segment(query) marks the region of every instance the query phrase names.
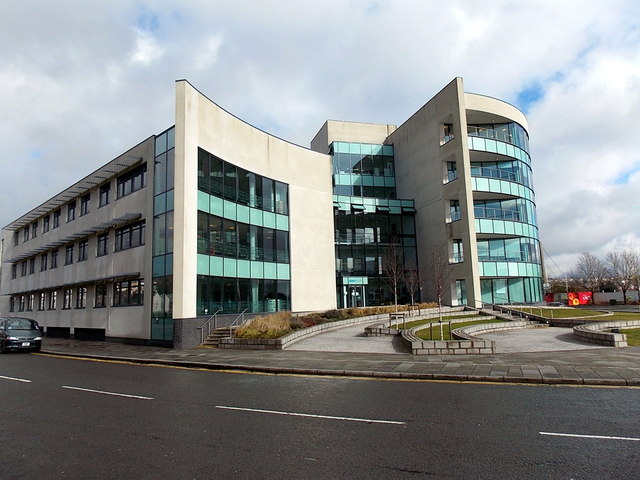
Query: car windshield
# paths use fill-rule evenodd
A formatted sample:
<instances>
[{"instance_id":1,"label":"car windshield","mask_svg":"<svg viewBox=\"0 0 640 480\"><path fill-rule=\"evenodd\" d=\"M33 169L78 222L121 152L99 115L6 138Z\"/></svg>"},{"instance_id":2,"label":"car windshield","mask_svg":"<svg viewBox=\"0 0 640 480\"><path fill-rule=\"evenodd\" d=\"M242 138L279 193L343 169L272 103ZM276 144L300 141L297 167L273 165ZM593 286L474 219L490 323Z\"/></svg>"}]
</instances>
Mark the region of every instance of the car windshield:
<instances>
[{"instance_id":1,"label":"car windshield","mask_svg":"<svg viewBox=\"0 0 640 480\"><path fill-rule=\"evenodd\" d=\"M6 324L7 322L7 329L12 330L26 330L37 329L37 324L31 320L25 319L7 319Z\"/></svg>"}]
</instances>

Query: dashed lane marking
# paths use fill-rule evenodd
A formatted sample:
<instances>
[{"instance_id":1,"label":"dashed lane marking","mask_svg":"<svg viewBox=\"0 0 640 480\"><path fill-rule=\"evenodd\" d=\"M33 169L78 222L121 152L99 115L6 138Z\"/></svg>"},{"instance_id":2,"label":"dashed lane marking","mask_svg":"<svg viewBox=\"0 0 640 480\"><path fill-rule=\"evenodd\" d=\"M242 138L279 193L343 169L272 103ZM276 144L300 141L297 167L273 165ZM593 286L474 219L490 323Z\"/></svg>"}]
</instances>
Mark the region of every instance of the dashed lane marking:
<instances>
[{"instance_id":1,"label":"dashed lane marking","mask_svg":"<svg viewBox=\"0 0 640 480\"><path fill-rule=\"evenodd\" d=\"M18 378L5 376L0 376L0 380L1 379L7 380L20 382L27 383L32 383L32 381L31 380Z\"/></svg>"},{"instance_id":2,"label":"dashed lane marking","mask_svg":"<svg viewBox=\"0 0 640 480\"><path fill-rule=\"evenodd\" d=\"M271 410L226 406L217 405L215 408L221 409L243 411L258 413L263 413L280 415L301 417L325 419L347 421L384 424L400 425L404 425L406 422L388 420L370 419L350 417L334 416L301 413Z\"/></svg>"},{"instance_id":3,"label":"dashed lane marking","mask_svg":"<svg viewBox=\"0 0 640 480\"><path fill-rule=\"evenodd\" d=\"M62 388L67 389L86 392L90 393L94 393L107 395L138 399L147 400L153 400L153 398L144 396L126 394L97 390L83 388L79 387L69 386L62 386Z\"/></svg>"},{"instance_id":4,"label":"dashed lane marking","mask_svg":"<svg viewBox=\"0 0 640 480\"><path fill-rule=\"evenodd\" d=\"M569 437L578 438L597 439L612 440L635 441L640 441L640 438L628 437L611 436L595 435L575 434L565 433L543 432L539 432L539 434L549 436L554 436Z\"/></svg>"}]
</instances>

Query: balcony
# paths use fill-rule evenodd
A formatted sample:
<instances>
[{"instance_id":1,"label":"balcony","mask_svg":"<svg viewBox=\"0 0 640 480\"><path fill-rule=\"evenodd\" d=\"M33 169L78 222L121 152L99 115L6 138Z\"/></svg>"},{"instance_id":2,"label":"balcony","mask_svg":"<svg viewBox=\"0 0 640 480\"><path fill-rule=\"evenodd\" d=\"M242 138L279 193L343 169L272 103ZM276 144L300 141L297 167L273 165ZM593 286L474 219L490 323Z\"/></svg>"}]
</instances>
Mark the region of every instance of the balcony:
<instances>
[{"instance_id":1,"label":"balcony","mask_svg":"<svg viewBox=\"0 0 640 480\"><path fill-rule=\"evenodd\" d=\"M520 212L516 210L511 210L495 208L484 207L474 206L474 212L475 218L508 220L520 222L521 221L527 221Z\"/></svg>"}]
</instances>

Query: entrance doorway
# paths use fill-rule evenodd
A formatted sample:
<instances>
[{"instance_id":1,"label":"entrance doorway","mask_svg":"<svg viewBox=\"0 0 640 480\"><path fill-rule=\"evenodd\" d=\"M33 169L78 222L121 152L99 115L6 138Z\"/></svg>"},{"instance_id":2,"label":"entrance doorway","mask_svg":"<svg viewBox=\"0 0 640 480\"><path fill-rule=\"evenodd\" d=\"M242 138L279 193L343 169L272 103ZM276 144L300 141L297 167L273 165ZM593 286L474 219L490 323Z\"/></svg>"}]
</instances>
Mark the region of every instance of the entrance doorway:
<instances>
[{"instance_id":1,"label":"entrance doorway","mask_svg":"<svg viewBox=\"0 0 640 480\"><path fill-rule=\"evenodd\" d=\"M366 307L365 287L364 285L343 285L343 304L348 308Z\"/></svg>"}]
</instances>

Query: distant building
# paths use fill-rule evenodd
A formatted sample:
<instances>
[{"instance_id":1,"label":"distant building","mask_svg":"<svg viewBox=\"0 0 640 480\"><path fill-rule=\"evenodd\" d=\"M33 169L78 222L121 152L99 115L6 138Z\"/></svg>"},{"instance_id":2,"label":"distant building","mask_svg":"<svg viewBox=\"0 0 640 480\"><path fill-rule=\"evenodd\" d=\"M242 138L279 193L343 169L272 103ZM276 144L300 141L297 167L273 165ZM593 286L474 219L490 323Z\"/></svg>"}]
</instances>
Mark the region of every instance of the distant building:
<instances>
[{"instance_id":1,"label":"distant building","mask_svg":"<svg viewBox=\"0 0 640 480\"><path fill-rule=\"evenodd\" d=\"M541 266L526 118L516 108L499 100L463 92L462 79L455 79L401 126L327 121L312 141L310 150L281 140L247 124L217 106L184 80L176 82L176 124L161 134L150 137L3 228L2 312L35 317L50 335L182 345L192 344L197 328L214 313L324 310L339 307L380 305L394 302L388 265L396 262L401 274L398 282L400 301L441 299L445 304L479 306L483 303L534 302L542 301Z\"/></svg>"}]
</instances>

